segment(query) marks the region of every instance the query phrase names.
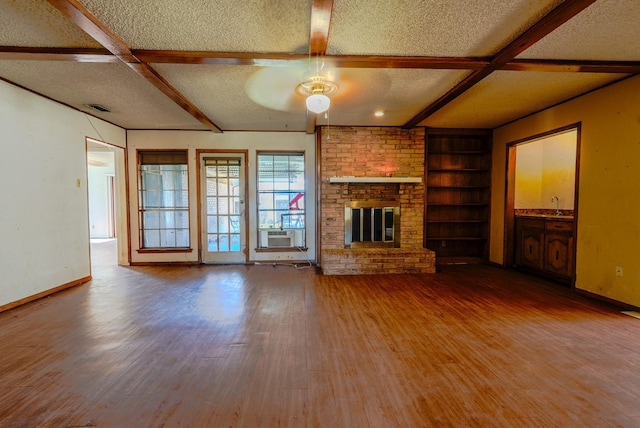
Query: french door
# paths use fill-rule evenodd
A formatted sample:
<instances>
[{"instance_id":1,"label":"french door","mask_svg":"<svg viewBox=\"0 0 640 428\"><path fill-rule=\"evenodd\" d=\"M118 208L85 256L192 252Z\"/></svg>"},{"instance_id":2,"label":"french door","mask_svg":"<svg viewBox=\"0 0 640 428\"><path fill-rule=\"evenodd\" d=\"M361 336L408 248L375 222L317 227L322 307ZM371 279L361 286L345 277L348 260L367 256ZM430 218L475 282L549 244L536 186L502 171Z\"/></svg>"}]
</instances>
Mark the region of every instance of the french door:
<instances>
[{"instance_id":1,"label":"french door","mask_svg":"<svg viewBox=\"0 0 640 428\"><path fill-rule=\"evenodd\" d=\"M241 153L202 153L200 157L201 167L201 207L202 263L220 264L247 263L246 249L245 198L245 155Z\"/></svg>"}]
</instances>

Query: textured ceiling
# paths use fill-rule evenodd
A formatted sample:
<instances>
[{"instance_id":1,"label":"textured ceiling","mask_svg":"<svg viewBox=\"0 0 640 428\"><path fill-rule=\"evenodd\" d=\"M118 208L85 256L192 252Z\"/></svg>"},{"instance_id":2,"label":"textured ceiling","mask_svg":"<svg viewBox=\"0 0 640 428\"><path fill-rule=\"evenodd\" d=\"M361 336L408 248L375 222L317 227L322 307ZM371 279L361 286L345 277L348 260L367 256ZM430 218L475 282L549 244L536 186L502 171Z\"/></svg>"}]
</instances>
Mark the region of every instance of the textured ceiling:
<instances>
[{"instance_id":1,"label":"textured ceiling","mask_svg":"<svg viewBox=\"0 0 640 428\"><path fill-rule=\"evenodd\" d=\"M470 127L493 128L543 109L548 106L557 104L567 99L587 92L592 88L601 86L621 78L617 75L593 73L562 73L498 71L479 83L438 112L425 121L424 125L432 127L451 127L460 122L468 123ZM482 113L487 109L492 110L490 118Z\"/></svg>"},{"instance_id":2,"label":"textured ceiling","mask_svg":"<svg viewBox=\"0 0 640 428\"><path fill-rule=\"evenodd\" d=\"M520 57L525 58L549 59L596 60L640 60L640 0L599 0L573 19L524 52Z\"/></svg>"},{"instance_id":3,"label":"textured ceiling","mask_svg":"<svg viewBox=\"0 0 640 428\"><path fill-rule=\"evenodd\" d=\"M280 0L276 1L252 0L245 1L231 0L188 0L139 1L125 0L82 0L83 4L133 49L159 49L212 51L287 52L306 53L309 31L309 18L310 2L298 0Z\"/></svg>"},{"instance_id":4,"label":"textured ceiling","mask_svg":"<svg viewBox=\"0 0 640 428\"><path fill-rule=\"evenodd\" d=\"M21 0L0 0L0 46L52 47L85 47L100 48L100 44L93 39L69 20L63 19L59 11L45 1Z\"/></svg>"},{"instance_id":5,"label":"textured ceiling","mask_svg":"<svg viewBox=\"0 0 640 428\"><path fill-rule=\"evenodd\" d=\"M0 75L11 81L27 82L27 87L36 92L45 94L52 99L59 100L75 108L106 119L128 129L184 129L206 129L180 108L141 77L131 72L124 64L102 64L38 61L0 61ZM111 113L101 113L88 108L85 104L99 104L110 108Z\"/></svg>"},{"instance_id":6,"label":"textured ceiling","mask_svg":"<svg viewBox=\"0 0 640 428\"><path fill-rule=\"evenodd\" d=\"M315 125L493 128L640 72L639 0L528 0L436 0L383 2L376 0L190 0L0 0L0 78L128 129L261 130L313 131ZM328 115L308 115L296 87L312 70L324 66L338 85ZM85 106L94 102L108 107L112 112L99 113ZM383 118L373 116L375 110L385 111ZM309 52L321 54L321 62Z\"/></svg>"},{"instance_id":7,"label":"textured ceiling","mask_svg":"<svg viewBox=\"0 0 640 428\"><path fill-rule=\"evenodd\" d=\"M292 84L288 91L290 98L298 98L297 103L286 111L281 111L269 108L265 108L251 100L244 86L249 78L262 68L253 66L214 65L156 64L152 64L154 68L164 76L182 93L193 102L210 117L215 117L218 125L224 129L245 130L257 129L266 130L293 130L300 131L305 129L306 117L304 105L304 98L294 93L296 80L289 80ZM270 91L267 93L279 96L286 92L281 88L277 91ZM282 73L282 68L276 70Z\"/></svg>"},{"instance_id":8,"label":"textured ceiling","mask_svg":"<svg viewBox=\"0 0 640 428\"><path fill-rule=\"evenodd\" d=\"M342 89L333 98L329 124L338 125L378 126L383 125L401 126L411 119L412 113L419 110L425 105L434 101L466 76L469 72L465 70L441 70L385 69L372 70L366 69L343 69L341 75L346 76L339 80L344 83ZM385 114L384 118L375 117L374 112L381 109ZM326 120L319 120L319 124L327 124Z\"/></svg>"},{"instance_id":9,"label":"textured ceiling","mask_svg":"<svg viewBox=\"0 0 640 428\"><path fill-rule=\"evenodd\" d=\"M557 0L498 0L484 1L450 0L399 2L372 0L355 0L351 1L336 1L331 26L328 54L403 55L474 57L494 55L499 48L508 43L561 1Z\"/></svg>"}]
</instances>

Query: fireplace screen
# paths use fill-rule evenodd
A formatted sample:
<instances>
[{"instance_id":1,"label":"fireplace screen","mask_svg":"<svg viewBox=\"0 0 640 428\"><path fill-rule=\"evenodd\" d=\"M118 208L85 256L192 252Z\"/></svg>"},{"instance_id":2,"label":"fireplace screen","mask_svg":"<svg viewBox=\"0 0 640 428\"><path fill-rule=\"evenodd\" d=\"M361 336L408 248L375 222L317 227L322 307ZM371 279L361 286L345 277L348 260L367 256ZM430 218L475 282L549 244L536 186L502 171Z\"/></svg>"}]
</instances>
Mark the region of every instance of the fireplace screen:
<instances>
[{"instance_id":1,"label":"fireplace screen","mask_svg":"<svg viewBox=\"0 0 640 428\"><path fill-rule=\"evenodd\" d=\"M399 206L394 206L392 202L386 201L350 201L345 204L345 247L349 248L368 247L399 247L400 241L400 210Z\"/></svg>"}]
</instances>

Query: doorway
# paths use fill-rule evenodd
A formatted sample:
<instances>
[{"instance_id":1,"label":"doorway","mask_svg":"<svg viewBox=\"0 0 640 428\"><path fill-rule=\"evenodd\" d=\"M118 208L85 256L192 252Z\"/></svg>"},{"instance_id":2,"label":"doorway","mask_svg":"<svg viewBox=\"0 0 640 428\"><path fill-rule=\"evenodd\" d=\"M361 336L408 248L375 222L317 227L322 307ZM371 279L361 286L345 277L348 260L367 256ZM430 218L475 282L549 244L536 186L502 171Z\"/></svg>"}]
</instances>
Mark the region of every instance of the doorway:
<instances>
[{"instance_id":1,"label":"doorway","mask_svg":"<svg viewBox=\"0 0 640 428\"><path fill-rule=\"evenodd\" d=\"M246 154L242 152L199 152L200 207L201 253L202 263L217 264L243 264L247 262L245 200L246 188Z\"/></svg>"},{"instance_id":2,"label":"doorway","mask_svg":"<svg viewBox=\"0 0 640 428\"><path fill-rule=\"evenodd\" d=\"M580 145L581 125L577 123L509 143L507 147L507 184L505 206L505 220L504 265L510 267L516 265L516 216L528 216L551 219L562 219L571 223L568 227L572 232L572 242L569 259L575 261L575 238L577 234ZM575 263L572 265L570 275L572 285L575 278Z\"/></svg>"},{"instance_id":3,"label":"doorway","mask_svg":"<svg viewBox=\"0 0 640 428\"><path fill-rule=\"evenodd\" d=\"M124 198L126 194L124 187L124 149L92 138L86 138L87 174L87 192L89 216L89 231L91 250L91 265L128 265L128 260L127 234L124 208L126 204Z\"/></svg>"}]
</instances>

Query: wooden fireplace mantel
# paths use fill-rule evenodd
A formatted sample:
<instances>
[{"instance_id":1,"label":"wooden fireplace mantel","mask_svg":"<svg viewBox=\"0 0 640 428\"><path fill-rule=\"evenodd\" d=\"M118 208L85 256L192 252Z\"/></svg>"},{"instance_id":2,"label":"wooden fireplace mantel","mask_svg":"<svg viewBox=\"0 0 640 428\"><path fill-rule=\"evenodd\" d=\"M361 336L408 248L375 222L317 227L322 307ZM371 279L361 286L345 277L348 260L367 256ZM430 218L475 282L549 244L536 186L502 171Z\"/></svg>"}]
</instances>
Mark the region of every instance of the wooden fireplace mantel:
<instances>
[{"instance_id":1,"label":"wooden fireplace mantel","mask_svg":"<svg viewBox=\"0 0 640 428\"><path fill-rule=\"evenodd\" d=\"M329 183L422 183L423 180L422 177L366 177L341 176L336 176L332 177L329 177Z\"/></svg>"}]
</instances>

